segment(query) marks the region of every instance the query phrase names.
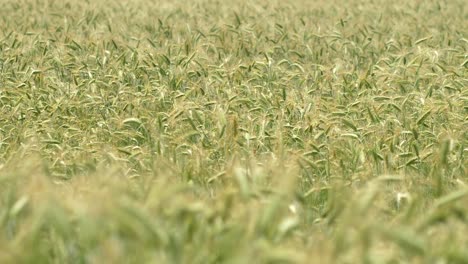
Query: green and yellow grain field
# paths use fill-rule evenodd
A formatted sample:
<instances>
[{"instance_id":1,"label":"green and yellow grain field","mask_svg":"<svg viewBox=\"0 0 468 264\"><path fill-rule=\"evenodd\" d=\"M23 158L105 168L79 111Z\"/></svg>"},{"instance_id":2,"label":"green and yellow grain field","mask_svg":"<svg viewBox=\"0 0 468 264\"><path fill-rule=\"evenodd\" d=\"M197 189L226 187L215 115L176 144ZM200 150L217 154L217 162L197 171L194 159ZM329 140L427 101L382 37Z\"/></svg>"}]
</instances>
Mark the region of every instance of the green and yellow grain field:
<instances>
[{"instance_id":1,"label":"green and yellow grain field","mask_svg":"<svg viewBox=\"0 0 468 264\"><path fill-rule=\"evenodd\" d=\"M329 263L468 263L468 8L464 0L348 0L270 0L116 1L0 0L0 263L192 263L196 264Z\"/></svg>"}]
</instances>

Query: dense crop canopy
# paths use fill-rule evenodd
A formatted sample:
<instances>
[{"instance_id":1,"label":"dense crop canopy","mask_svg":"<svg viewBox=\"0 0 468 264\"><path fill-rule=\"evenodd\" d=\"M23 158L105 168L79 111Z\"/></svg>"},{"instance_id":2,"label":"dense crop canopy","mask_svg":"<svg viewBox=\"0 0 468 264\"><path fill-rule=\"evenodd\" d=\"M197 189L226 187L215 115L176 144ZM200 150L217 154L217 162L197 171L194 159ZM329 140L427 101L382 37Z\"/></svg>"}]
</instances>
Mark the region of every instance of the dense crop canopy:
<instances>
[{"instance_id":1,"label":"dense crop canopy","mask_svg":"<svg viewBox=\"0 0 468 264\"><path fill-rule=\"evenodd\" d=\"M466 156L468 151L468 19L465 1L342 0L238 1L206 0L182 1L109 1L5 0L0 3L0 263L468 263L468 176Z\"/></svg>"}]
</instances>

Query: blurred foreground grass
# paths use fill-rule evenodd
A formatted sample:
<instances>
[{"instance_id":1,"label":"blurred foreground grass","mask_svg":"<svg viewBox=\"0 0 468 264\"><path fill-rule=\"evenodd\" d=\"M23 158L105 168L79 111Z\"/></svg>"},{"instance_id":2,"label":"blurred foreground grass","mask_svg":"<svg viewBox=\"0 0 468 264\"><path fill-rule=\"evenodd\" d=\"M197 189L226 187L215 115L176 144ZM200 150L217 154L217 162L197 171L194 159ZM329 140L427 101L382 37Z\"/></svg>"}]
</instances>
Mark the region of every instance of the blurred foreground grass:
<instances>
[{"instance_id":1,"label":"blurred foreground grass","mask_svg":"<svg viewBox=\"0 0 468 264\"><path fill-rule=\"evenodd\" d=\"M116 2L104 0L92 2L25 0L1 2L0 17L0 263L468 263L468 193L467 180L468 122L468 15L463 1L288 1L226 1L206 0L162 2L141 0Z\"/></svg>"}]
</instances>

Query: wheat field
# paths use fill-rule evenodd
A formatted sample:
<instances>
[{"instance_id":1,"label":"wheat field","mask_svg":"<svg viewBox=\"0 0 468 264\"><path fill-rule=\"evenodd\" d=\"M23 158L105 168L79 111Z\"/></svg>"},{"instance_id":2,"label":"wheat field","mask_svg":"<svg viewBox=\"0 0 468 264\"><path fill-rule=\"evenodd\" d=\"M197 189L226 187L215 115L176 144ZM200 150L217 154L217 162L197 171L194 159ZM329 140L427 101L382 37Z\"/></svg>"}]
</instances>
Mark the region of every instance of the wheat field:
<instances>
[{"instance_id":1,"label":"wheat field","mask_svg":"<svg viewBox=\"0 0 468 264\"><path fill-rule=\"evenodd\" d=\"M393 0L332 0L328 1L280 0L109 1L0 0L0 263L325 263L468 263L468 11L464 0Z\"/></svg>"}]
</instances>

